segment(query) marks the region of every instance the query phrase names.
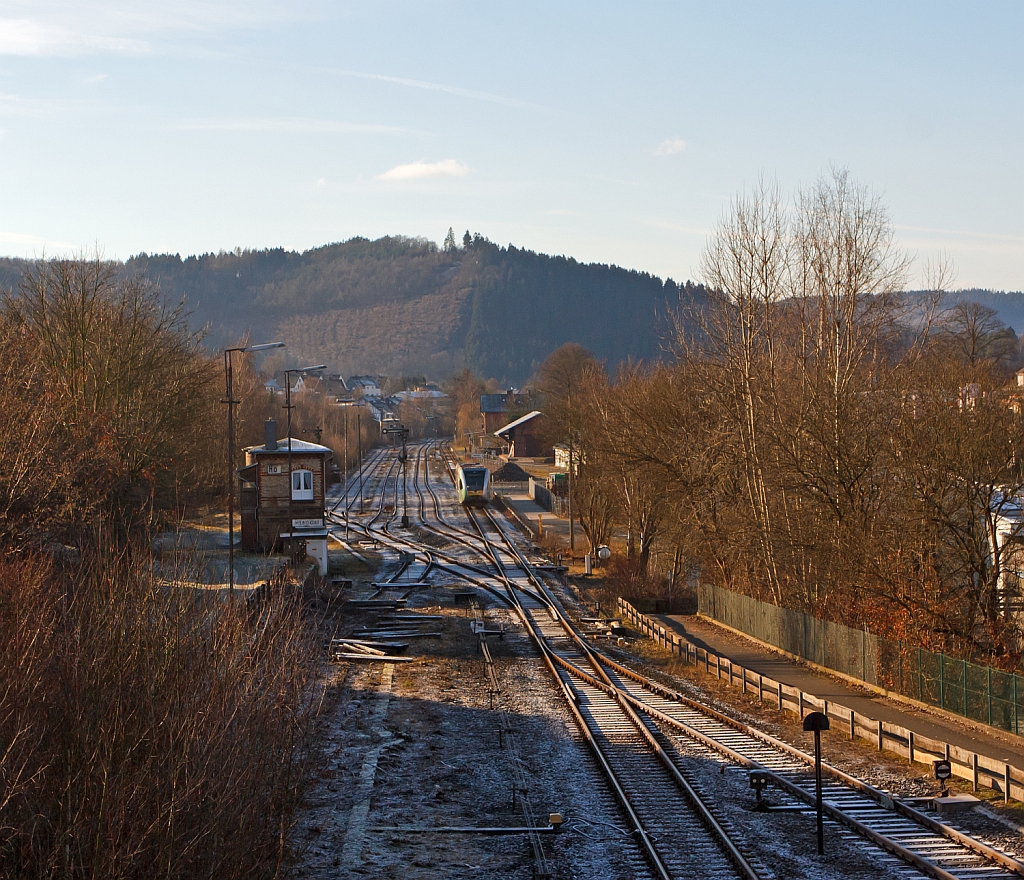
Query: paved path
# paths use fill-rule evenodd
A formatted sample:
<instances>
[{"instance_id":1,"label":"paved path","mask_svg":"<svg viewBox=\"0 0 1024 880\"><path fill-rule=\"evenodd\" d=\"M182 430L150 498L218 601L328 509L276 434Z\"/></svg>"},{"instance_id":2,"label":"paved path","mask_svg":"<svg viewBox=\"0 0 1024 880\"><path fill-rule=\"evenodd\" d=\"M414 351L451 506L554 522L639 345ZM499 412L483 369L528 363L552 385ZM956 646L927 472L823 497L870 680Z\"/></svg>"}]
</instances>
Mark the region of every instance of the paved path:
<instances>
[{"instance_id":1,"label":"paved path","mask_svg":"<svg viewBox=\"0 0 1024 880\"><path fill-rule=\"evenodd\" d=\"M527 521L536 536L539 532L539 527L542 523L544 536L553 535L567 544L569 536L569 520L557 516L543 508L528 496L527 492L501 493L502 499L506 505L516 511L520 517ZM587 540L578 523L576 523L576 543L578 549L587 546Z\"/></svg>"},{"instance_id":2,"label":"paved path","mask_svg":"<svg viewBox=\"0 0 1024 880\"><path fill-rule=\"evenodd\" d=\"M666 626L683 635L695 645L728 658L738 664L820 698L835 701L868 717L910 728L918 733L1024 768L1024 739L965 719L961 721L893 700L814 670L717 625L703 617L675 615L651 615Z\"/></svg>"}]
</instances>

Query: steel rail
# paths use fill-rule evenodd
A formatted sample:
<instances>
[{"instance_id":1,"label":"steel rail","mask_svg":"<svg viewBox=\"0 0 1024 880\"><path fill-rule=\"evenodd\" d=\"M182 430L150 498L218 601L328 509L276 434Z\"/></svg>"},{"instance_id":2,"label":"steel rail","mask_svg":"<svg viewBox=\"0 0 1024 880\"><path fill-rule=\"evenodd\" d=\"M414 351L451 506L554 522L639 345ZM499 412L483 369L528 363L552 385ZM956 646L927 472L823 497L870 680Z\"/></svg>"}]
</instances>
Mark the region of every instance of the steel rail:
<instances>
[{"instance_id":1,"label":"steel rail","mask_svg":"<svg viewBox=\"0 0 1024 880\"><path fill-rule=\"evenodd\" d=\"M895 811L919 826L945 838L1020 876L1024 876L1024 864L960 831L930 817L875 788L829 765L823 765L824 770L843 785L867 796L880 806L891 802ZM684 703L696 711L715 718L758 739L806 765L814 765L813 757L773 737L660 685L612 660L588 643L575 629L563 613L558 614L563 627L584 654L626 675L664 698ZM872 829L841 809L830 804L828 808L831 815L888 851L936 878L947 880L958 877L940 866ZM619 688L602 676L622 697L644 713L670 719L655 708ZM799 799L813 804L813 796L806 790L786 780L782 786ZM725 754L729 747L710 738L703 738L703 743ZM514 545L506 538L525 570L529 570L529 565ZM537 578L531 577L549 597L553 606L556 602ZM665 722L677 726L687 726L676 719ZM785 778L765 767L770 774L781 781ZM753 760L749 766L764 767ZM575 674L583 672L573 667ZM492 517L495 527L502 531ZM573 665L565 662L567 670Z\"/></svg>"},{"instance_id":2,"label":"steel rail","mask_svg":"<svg viewBox=\"0 0 1024 880\"><path fill-rule=\"evenodd\" d=\"M672 774L671 759L658 744L654 734L640 718L639 712L680 731L724 755L728 747L615 686L600 669L602 663L666 699L672 699L724 722L735 729L741 729L776 747L805 764L812 759L800 751L689 699L623 666L595 649L580 636L520 552L494 517L485 509L484 514L509 549L500 551L512 557L538 591L526 593L545 607L600 673L600 678L589 675L554 652L540 648L546 664L556 676L555 664L618 700L632 723ZM955 880L956 876L869 827L828 802L825 808L832 816L875 844L938 880ZM895 800L898 810L920 826L942 835L1012 870L1019 871L1021 866L1007 856ZM453 558L451 566L435 561L435 565L492 593L517 608L524 619L527 613L518 600L511 601L480 579L466 575L462 569L493 580L495 575ZM491 561L510 595L524 587L512 583L493 543L473 514L467 512ZM774 771L734 750L728 757L741 765L764 768L782 789L801 801L810 802L808 792ZM858 791L871 790L878 803L887 795L831 767L825 767L837 780ZM576 704L580 697L573 686L558 676L579 724L583 719ZM429 483L429 466L424 461L425 485L431 493L438 522L443 522L439 500ZM441 536L464 544L476 552L482 552L476 541L435 530ZM418 466L414 477L420 497L420 518L426 524L423 493L418 490ZM534 641L541 645L542 635L526 622ZM595 745L593 734L587 734L588 741ZM433 548L426 555L429 562L433 557ZM445 523L450 530L466 533ZM411 542L401 541L408 546L417 547Z\"/></svg>"},{"instance_id":3,"label":"steel rail","mask_svg":"<svg viewBox=\"0 0 1024 880\"><path fill-rule=\"evenodd\" d=\"M672 880L672 875L641 820L608 758L579 708L580 695L571 682L564 680L558 673L554 663L554 655L534 626L529 614L523 606L496 550L471 511L467 508L465 512L479 534L483 549L463 540L475 552L483 552L496 568L497 576L487 573L486 577L491 580L497 579L505 585L505 594L488 584L475 578L469 580L496 596L517 611L529 635L539 650L541 658L555 679L566 698L570 711L632 826L634 834L652 868L661 880ZM430 491L435 500L435 509L440 521L440 511L436 494L431 487ZM542 596L534 596L535 601L544 601ZM429 481L429 471L425 482Z\"/></svg>"},{"instance_id":4,"label":"steel rail","mask_svg":"<svg viewBox=\"0 0 1024 880\"><path fill-rule=\"evenodd\" d=\"M548 640L533 624L532 616L519 600L518 592L524 591L548 611L554 621L562 623L563 617L518 549L485 507L484 513L532 584L542 589L537 594L511 582L498 557L496 549L473 513L467 508L467 513L483 541L513 604L550 670L568 697L571 710L642 842L656 870L662 876L671 877L656 846L649 836L630 799L590 726L579 709L579 693L571 682L564 679L555 668L555 663L573 673L581 672L574 665L567 662L548 644ZM726 857L746 880L759 880L759 876L702 799L633 708L622 701L616 689L606 679L603 683L584 674L584 680L589 680L610 695L619 709L663 765L713 839L722 849ZM605 675L597 664L593 664L599 676Z\"/></svg>"}]
</instances>

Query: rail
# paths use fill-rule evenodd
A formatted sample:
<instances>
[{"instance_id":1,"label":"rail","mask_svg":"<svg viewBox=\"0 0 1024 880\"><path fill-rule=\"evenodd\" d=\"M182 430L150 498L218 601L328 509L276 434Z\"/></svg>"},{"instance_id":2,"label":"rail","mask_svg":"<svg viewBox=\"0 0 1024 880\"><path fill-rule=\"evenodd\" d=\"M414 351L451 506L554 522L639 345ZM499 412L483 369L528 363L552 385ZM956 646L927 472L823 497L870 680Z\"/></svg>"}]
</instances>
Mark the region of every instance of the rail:
<instances>
[{"instance_id":1,"label":"rail","mask_svg":"<svg viewBox=\"0 0 1024 880\"><path fill-rule=\"evenodd\" d=\"M875 744L879 751L889 751L916 763L931 766L935 760L949 760L954 776L970 781L975 792L983 785L1003 794L1004 802L1014 799L1024 801L1024 771L1008 762L928 737L910 728L871 718L835 701L823 699L744 667L727 658L695 645L684 637L638 611L626 600L618 598L618 613L636 629L689 664L704 667L706 672L741 688L744 693L757 694L760 700L772 702L780 710L790 711L802 718L811 711L823 712L830 718L834 730L842 730L852 739L863 739Z\"/></svg>"}]
</instances>

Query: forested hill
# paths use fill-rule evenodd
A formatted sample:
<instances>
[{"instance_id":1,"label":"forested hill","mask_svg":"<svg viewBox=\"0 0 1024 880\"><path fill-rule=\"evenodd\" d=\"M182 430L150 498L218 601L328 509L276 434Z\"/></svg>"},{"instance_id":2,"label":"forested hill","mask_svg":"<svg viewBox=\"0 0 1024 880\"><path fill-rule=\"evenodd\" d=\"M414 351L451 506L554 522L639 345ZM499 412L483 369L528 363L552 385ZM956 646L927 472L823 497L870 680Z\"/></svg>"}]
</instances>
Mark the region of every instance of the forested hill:
<instances>
[{"instance_id":1,"label":"forested hill","mask_svg":"<svg viewBox=\"0 0 1024 880\"><path fill-rule=\"evenodd\" d=\"M467 237L461 246L442 250L427 240L389 237L373 241L358 238L300 253L280 249L213 254L183 259L176 255L140 255L126 262L128 272L144 271L171 299L185 298L195 324L209 327L208 345L215 349L249 331L253 340L285 339L290 362L323 362L343 373L426 374L441 378L467 365L478 375L516 384L525 380L550 351L569 340L580 343L614 368L622 359L654 359L662 354L668 314L679 302L677 285L644 273L496 246L481 236ZM688 294L701 300L704 291L690 286Z\"/></svg>"},{"instance_id":2,"label":"forested hill","mask_svg":"<svg viewBox=\"0 0 1024 880\"><path fill-rule=\"evenodd\" d=\"M209 349L216 350L248 333L253 341L286 340L289 363L327 363L332 371L445 377L466 366L479 375L514 384L523 383L550 352L567 341L579 342L606 362L611 372L622 360L661 358L670 328L669 316L682 298L701 305L706 291L689 283L683 288L645 273L496 245L481 236L466 235L461 246L442 249L424 239L387 237L372 241L360 238L299 253L278 249L212 254L195 257L141 254L128 260L122 271L147 274L173 302L184 299L195 328L207 327ZM1018 332L1024 331L1024 294L973 290L947 295L947 306L960 297L981 301ZM22 260L0 259L0 289L16 287L26 264Z\"/></svg>"},{"instance_id":3,"label":"forested hill","mask_svg":"<svg viewBox=\"0 0 1024 880\"><path fill-rule=\"evenodd\" d=\"M1024 335L1024 292L1007 292L982 289L965 289L944 294L941 305L947 308L959 302L976 302L993 310L1001 321L1014 330L1018 336Z\"/></svg>"}]
</instances>

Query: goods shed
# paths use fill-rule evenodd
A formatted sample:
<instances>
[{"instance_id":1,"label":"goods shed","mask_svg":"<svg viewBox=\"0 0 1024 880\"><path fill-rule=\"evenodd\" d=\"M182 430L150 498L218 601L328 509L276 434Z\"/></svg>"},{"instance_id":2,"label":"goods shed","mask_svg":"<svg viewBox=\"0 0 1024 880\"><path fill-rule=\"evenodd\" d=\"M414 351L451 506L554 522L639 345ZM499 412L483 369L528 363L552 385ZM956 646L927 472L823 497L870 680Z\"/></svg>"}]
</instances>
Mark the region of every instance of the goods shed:
<instances>
[{"instance_id":1,"label":"goods shed","mask_svg":"<svg viewBox=\"0 0 1024 880\"><path fill-rule=\"evenodd\" d=\"M495 431L495 435L507 441L510 447L509 457L551 457L552 446L546 442L543 435L544 425L544 416L542 412L535 410Z\"/></svg>"}]
</instances>

